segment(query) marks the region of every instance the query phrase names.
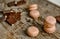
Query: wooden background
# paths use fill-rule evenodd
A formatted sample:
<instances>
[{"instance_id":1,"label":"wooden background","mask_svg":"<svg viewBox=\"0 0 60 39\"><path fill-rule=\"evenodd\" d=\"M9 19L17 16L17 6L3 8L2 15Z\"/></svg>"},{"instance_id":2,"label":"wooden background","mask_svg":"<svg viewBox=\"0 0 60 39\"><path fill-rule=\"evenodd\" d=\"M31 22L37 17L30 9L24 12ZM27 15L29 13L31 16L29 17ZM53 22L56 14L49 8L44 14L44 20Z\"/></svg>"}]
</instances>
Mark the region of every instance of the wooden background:
<instances>
[{"instance_id":1,"label":"wooden background","mask_svg":"<svg viewBox=\"0 0 60 39\"><path fill-rule=\"evenodd\" d=\"M22 12L21 16L22 14L21 19L21 20L16 23L12 26L11 26L5 22L3 21L4 22L0 22L0 39L60 39L60 24L56 23L56 28L57 28L56 32L52 34L48 34L43 31L41 25L38 24L34 22L32 18L30 18L27 14L27 12ZM45 0L29 0L29 3L27 4L37 3L39 5L39 9L38 9L40 12L41 16L45 18L46 16L50 15L55 16L60 15L60 8L50 3ZM30 25L32 25L35 24L36 26L36 28L37 26L40 31L39 35L37 37L33 38L28 36L25 31ZM1 2L1 1L0 0L0 2Z\"/></svg>"}]
</instances>

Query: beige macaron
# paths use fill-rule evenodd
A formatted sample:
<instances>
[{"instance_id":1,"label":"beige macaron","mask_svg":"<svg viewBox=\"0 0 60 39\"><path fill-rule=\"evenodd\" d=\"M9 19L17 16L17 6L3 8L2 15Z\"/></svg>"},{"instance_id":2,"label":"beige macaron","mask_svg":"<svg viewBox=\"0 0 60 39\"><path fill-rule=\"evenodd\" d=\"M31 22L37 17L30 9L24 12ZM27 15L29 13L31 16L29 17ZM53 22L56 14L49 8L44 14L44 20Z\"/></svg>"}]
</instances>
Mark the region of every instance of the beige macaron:
<instances>
[{"instance_id":1,"label":"beige macaron","mask_svg":"<svg viewBox=\"0 0 60 39\"><path fill-rule=\"evenodd\" d=\"M56 19L52 16L47 16L45 19L46 22L53 25L54 24L56 24Z\"/></svg>"},{"instance_id":2,"label":"beige macaron","mask_svg":"<svg viewBox=\"0 0 60 39\"><path fill-rule=\"evenodd\" d=\"M54 33L56 31L56 27L54 26L53 26L49 28L48 27L44 27L44 31L48 33Z\"/></svg>"},{"instance_id":3,"label":"beige macaron","mask_svg":"<svg viewBox=\"0 0 60 39\"><path fill-rule=\"evenodd\" d=\"M36 37L39 33L39 29L37 27L33 26L29 27L27 30L27 34L32 37Z\"/></svg>"},{"instance_id":4,"label":"beige macaron","mask_svg":"<svg viewBox=\"0 0 60 39\"><path fill-rule=\"evenodd\" d=\"M37 19L38 19L39 15L40 17L40 12L37 10L33 10L29 12L31 13L29 14L32 18Z\"/></svg>"},{"instance_id":5,"label":"beige macaron","mask_svg":"<svg viewBox=\"0 0 60 39\"><path fill-rule=\"evenodd\" d=\"M57 24L50 24L46 22L44 22L44 27L46 27L50 28L56 25Z\"/></svg>"},{"instance_id":6,"label":"beige macaron","mask_svg":"<svg viewBox=\"0 0 60 39\"><path fill-rule=\"evenodd\" d=\"M29 10L34 10L38 9L38 5L36 4L32 4L30 5L29 6Z\"/></svg>"}]
</instances>

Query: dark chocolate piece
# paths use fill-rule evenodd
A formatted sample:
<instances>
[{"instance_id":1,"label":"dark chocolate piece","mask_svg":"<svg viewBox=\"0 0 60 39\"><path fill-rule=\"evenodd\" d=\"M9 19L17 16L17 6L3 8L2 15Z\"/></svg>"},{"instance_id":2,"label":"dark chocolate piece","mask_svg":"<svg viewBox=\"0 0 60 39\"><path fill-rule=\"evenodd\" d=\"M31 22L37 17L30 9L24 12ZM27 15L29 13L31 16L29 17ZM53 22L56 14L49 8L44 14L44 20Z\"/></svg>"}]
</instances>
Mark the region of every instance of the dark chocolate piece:
<instances>
[{"instance_id":1,"label":"dark chocolate piece","mask_svg":"<svg viewBox=\"0 0 60 39\"><path fill-rule=\"evenodd\" d=\"M18 12L16 13L15 14L15 18L16 20L20 20L20 15L21 17L20 13L22 12Z\"/></svg>"},{"instance_id":2,"label":"dark chocolate piece","mask_svg":"<svg viewBox=\"0 0 60 39\"><path fill-rule=\"evenodd\" d=\"M14 13L16 12L10 12L5 14L7 17L6 21L10 24L14 24L15 23L19 20L20 20L20 12Z\"/></svg>"},{"instance_id":3,"label":"dark chocolate piece","mask_svg":"<svg viewBox=\"0 0 60 39\"><path fill-rule=\"evenodd\" d=\"M15 1L7 3L7 6L10 7L15 5Z\"/></svg>"},{"instance_id":4,"label":"dark chocolate piece","mask_svg":"<svg viewBox=\"0 0 60 39\"><path fill-rule=\"evenodd\" d=\"M9 7L14 6L18 6L26 3L26 1L24 0L20 0L22 1L18 1L16 5L15 2L15 1L7 3L8 8Z\"/></svg>"},{"instance_id":5,"label":"dark chocolate piece","mask_svg":"<svg viewBox=\"0 0 60 39\"><path fill-rule=\"evenodd\" d=\"M57 16L55 17L58 23L60 23L60 16Z\"/></svg>"},{"instance_id":6,"label":"dark chocolate piece","mask_svg":"<svg viewBox=\"0 0 60 39\"><path fill-rule=\"evenodd\" d=\"M17 6L27 3L26 2L25 0L22 0L17 2Z\"/></svg>"}]
</instances>

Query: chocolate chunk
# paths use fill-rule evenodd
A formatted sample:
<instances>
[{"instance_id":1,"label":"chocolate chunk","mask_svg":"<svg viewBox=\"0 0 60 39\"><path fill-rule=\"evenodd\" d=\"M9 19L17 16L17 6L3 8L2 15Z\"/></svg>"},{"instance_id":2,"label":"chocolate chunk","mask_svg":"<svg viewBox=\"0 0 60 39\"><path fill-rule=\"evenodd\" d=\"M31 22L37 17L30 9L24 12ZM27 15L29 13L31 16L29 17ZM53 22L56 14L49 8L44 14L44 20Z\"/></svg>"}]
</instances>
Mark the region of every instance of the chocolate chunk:
<instances>
[{"instance_id":1,"label":"chocolate chunk","mask_svg":"<svg viewBox=\"0 0 60 39\"><path fill-rule=\"evenodd\" d=\"M17 6L27 3L26 2L25 0L22 0L17 2Z\"/></svg>"},{"instance_id":2,"label":"chocolate chunk","mask_svg":"<svg viewBox=\"0 0 60 39\"><path fill-rule=\"evenodd\" d=\"M19 12L15 13L15 19L20 20L20 15L21 17L20 13L22 12Z\"/></svg>"},{"instance_id":3,"label":"chocolate chunk","mask_svg":"<svg viewBox=\"0 0 60 39\"><path fill-rule=\"evenodd\" d=\"M60 23L60 16L57 16L55 17L58 23Z\"/></svg>"},{"instance_id":4,"label":"chocolate chunk","mask_svg":"<svg viewBox=\"0 0 60 39\"><path fill-rule=\"evenodd\" d=\"M14 1L7 3L8 8L9 7L14 6L18 6L26 3L26 1L24 0L20 0L22 1L18 1L16 5L15 2L16 1Z\"/></svg>"},{"instance_id":5,"label":"chocolate chunk","mask_svg":"<svg viewBox=\"0 0 60 39\"><path fill-rule=\"evenodd\" d=\"M17 21L13 18L14 17L10 15L8 19L7 18L7 22L11 23L9 24L13 24Z\"/></svg>"},{"instance_id":6,"label":"chocolate chunk","mask_svg":"<svg viewBox=\"0 0 60 39\"><path fill-rule=\"evenodd\" d=\"M20 20L20 12L14 13L16 12L10 12L5 14L7 17L6 21L10 24L14 24L15 23L19 20Z\"/></svg>"},{"instance_id":7,"label":"chocolate chunk","mask_svg":"<svg viewBox=\"0 0 60 39\"><path fill-rule=\"evenodd\" d=\"M15 1L7 3L7 6L10 7L15 5Z\"/></svg>"}]
</instances>

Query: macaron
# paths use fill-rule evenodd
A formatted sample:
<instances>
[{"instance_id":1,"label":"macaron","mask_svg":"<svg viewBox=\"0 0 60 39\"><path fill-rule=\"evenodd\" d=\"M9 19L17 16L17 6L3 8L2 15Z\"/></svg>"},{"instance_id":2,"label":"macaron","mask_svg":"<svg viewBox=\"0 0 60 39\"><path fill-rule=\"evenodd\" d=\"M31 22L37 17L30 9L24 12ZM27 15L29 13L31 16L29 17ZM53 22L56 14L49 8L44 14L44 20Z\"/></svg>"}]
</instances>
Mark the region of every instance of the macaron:
<instances>
[{"instance_id":1,"label":"macaron","mask_svg":"<svg viewBox=\"0 0 60 39\"><path fill-rule=\"evenodd\" d=\"M38 19L39 15L40 17L40 12L37 10L33 10L29 12L31 13L29 14L32 18L37 19Z\"/></svg>"},{"instance_id":2,"label":"macaron","mask_svg":"<svg viewBox=\"0 0 60 39\"><path fill-rule=\"evenodd\" d=\"M38 5L36 4L32 4L30 5L29 6L29 10L34 10L38 9Z\"/></svg>"},{"instance_id":3,"label":"macaron","mask_svg":"<svg viewBox=\"0 0 60 39\"><path fill-rule=\"evenodd\" d=\"M47 16L45 19L46 22L53 25L54 24L56 24L56 19L52 16Z\"/></svg>"},{"instance_id":4,"label":"macaron","mask_svg":"<svg viewBox=\"0 0 60 39\"><path fill-rule=\"evenodd\" d=\"M44 31L48 33L54 33L56 31L56 27L54 26L53 26L49 28L48 27L44 27Z\"/></svg>"},{"instance_id":5,"label":"macaron","mask_svg":"<svg viewBox=\"0 0 60 39\"><path fill-rule=\"evenodd\" d=\"M37 27L33 26L29 27L27 30L27 34L32 37L36 37L39 33L39 29Z\"/></svg>"}]
</instances>

